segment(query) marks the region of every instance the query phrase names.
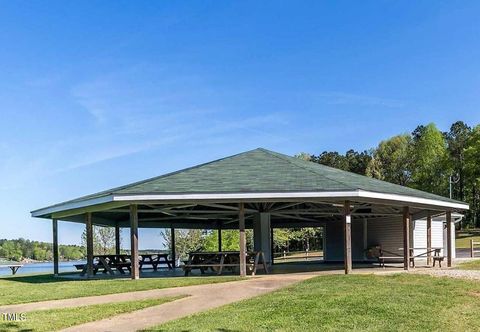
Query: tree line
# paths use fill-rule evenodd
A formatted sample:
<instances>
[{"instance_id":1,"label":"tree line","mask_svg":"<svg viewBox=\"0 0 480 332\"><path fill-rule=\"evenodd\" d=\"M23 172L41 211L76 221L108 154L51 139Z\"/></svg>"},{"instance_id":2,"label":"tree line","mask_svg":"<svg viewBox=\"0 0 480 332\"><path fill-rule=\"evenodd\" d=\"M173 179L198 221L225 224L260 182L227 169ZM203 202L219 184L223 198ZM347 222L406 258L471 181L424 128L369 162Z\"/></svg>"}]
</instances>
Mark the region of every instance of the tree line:
<instances>
[{"instance_id":1,"label":"tree line","mask_svg":"<svg viewBox=\"0 0 480 332\"><path fill-rule=\"evenodd\" d=\"M22 238L12 240L0 239L0 260L15 261L29 260L44 261L49 261L53 259L53 254L52 243L27 240ZM78 260L84 258L84 248L76 245L59 245L59 255L62 260Z\"/></svg>"},{"instance_id":2,"label":"tree line","mask_svg":"<svg viewBox=\"0 0 480 332\"><path fill-rule=\"evenodd\" d=\"M33 241L21 238L12 240L0 239L0 260L19 261L26 260L45 261L49 261L53 260L53 243ZM111 254L115 252L115 229L110 227L93 226L93 242L95 254ZM70 260L80 260L86 258L86 230L81 235L81 245L59 245L59 259L67 261Z\"/></svg>"},{"instance_id":3,"label":"tree line","mask_svg":"<svg viewBox=\"0 0 480 332\"><path fill-rule=\"evenodd\" d=\"M461 121L456 121L447 132L440 131L434 123L419 126L410 133L400 134L380 142L377 147L364 151L349 150L344 154L334 151L325 151L318 155L304 153L300 153L297 157L325 165L405 186L448 197L451 193L452 198L466 202L470 205L470 210L466 214L462 227L480 227L480 125L472 127Z\"/></svg>"}]
</instances>

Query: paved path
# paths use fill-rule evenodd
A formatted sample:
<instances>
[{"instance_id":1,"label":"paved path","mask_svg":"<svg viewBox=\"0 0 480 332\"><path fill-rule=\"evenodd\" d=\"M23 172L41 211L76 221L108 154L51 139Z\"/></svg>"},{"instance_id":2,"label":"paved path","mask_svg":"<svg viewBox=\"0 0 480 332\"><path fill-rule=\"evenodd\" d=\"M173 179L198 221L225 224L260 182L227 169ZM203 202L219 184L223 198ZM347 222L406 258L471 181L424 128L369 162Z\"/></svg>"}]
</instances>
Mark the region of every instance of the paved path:
<instances>
[{"instance_id":1,"label":"paved path","mask_svg":"<svg viewBox=\"0 0 480 332\"><path fill-rule=\"evenodd\" d=\"M456 248L456 258L471 258L471 249L469 248Z\"/></svg>"},{"instance_id":2,"label":"paved path","mask_svg":"<svg viewBox=\"0 0 480 332\"><path fill-rule=\"evenodd\" d=\"M222 283L189 287L184 287L176 289L165 290L162 295L189 295L188 297L175 301L133 312L117 315L109 319L105 319L76 326L63 330L66 331L75 331L82 332L87 331L91 332L96 331L114 331L118 332L135 331L163 323L202 311L214 308L267 293L292 284L316 276L313 274L299 274L292 276L271 276L256 278L250 278L244 281ZM162 293L160 289L156 296Z\"/></svg>"},{"instance_id":3,"label":"paved path","mask_svg":"<svg viewBox=\"0 0 480 332\"><path fill-rule=\"evenodd\" d=\"M117 315L111 318L74 326L64 331L135 331L202 311L217 307L270 292L297 282L317 276L324 273L301 273L286 275L271 275L248 278L244 280L214 284L209 284L132 292L79 298L47 301L4 306L0 308L0 312L6 313L74 307L117 302L186 295L187 297L174 301L129 313Z\"/></svg>"}]
</instances>

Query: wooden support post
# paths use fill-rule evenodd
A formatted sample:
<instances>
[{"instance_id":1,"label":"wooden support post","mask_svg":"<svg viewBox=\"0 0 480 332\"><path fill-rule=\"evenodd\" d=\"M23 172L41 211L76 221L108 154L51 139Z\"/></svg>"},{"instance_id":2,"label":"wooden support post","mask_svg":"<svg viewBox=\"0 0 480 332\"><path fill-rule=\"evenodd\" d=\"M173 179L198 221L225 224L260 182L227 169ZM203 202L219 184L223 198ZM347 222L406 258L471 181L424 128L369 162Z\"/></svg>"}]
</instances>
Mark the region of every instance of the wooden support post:
<instances>
[{"instance_id":1,"label":"wooden support post","mask_svg":"<svg viewBox=\"0 0 480 332\"><path fill-rule=\"evenodd\" d=\"M131 279L139 279L139 267L138 244L138 209L137 205L130 205L130 224L131 246Z\"/></svg>"},{"instance_id":2,"label":"wooden support post","mask_svg":"<svg viewBox=\"0 0 480 332\"><path fill-rule=\"evenodd\" d=\"M57 219L52 219L53 235L53 254L54 272L54 276L58 276L59 272L59 259L58 240L58 223Z\"/></svg>"},{"instance_id":3,"label":"wooden support post","mask_svg":"<svg viewBox=\"0 0 480 332\"><path fill-rule=\"evenodd\" d=\"M92 214L88 211L85 216L86 227L86 231L87 261L87 277L92 277L93 275L93 233Z\"/></svg>"},{"instance_id":4,"label":"wooden support post","mask_svg":"<svg viewBox=\"0 0 480 332\"><path fill-rule=\"evenodd\" d=\"M240 276L245 278L246 274L246 247L245 226L245 214L244 203L240 203L239 206L239 238L240 244L239 242L240 252Z\"/></svg>"},{"instance_id":5,"label":"wooden support post","mask_svg":"<svg viewBox=\"0 0 480 332\"><path fill-rule=\"evenodd\" d=\"M271 244L271 265L275 264L274 263L274 228L270 225L270 233L271 240L270 238Z\"/></svg>"},{"instance_id":6,"label":"wooden support post","mask_svg":"<svg viewBox=\"0 0 480 332\"><path fill-rule=\"evenodd\" d=\"M472 238L470 241L471 255L470 253L472 259L473 257L474 259L474 242Z\"/></svg>"},{"instance_id":7,"label":"wooden support post","mask_svg":"<svg viewBox=\"0 0 480 332\"><path fill-rule=\"evenodd\" d=\"M172 266L174 269L176 266L176 253L175 228L173 228L172 226L170 235L171 237L171 255L173 263Z\"/></svg>"},{"instance_id":8,"label":"wooden support post","mask_svg":"<svg viewBox=\"0 0 480 332\"><path fill-rule=\"evenodd\" d=\"M410 216L409 207L407 206L403 208L403 246L404 266L404 270L409 270L410 266Z\"/></svg>"},{"instance_id":9,"label":"wooden support post","mask_svg":"<svg viewBox=\"0 0 480 332\"><path fill-rule=\"evenodd\" d=\"M432 252L431 254L432 246L432 218L430 214L430 212L427 217L427 265L430 265L432 262Z\"/></svg>"},{"instance_id":10,"label":"wooden support post","mask_svg":"<svg viewBox=\"0 0 480 332\"><path fill-rule=\"evenodd\" d=\"M118 222L115 226L115 253L116 255L120 255L121 249L120 229Z\"/></svg>"},{"instance_id":11,"label":"wooden support post","mask_svg":"<svg viewBox=\"0 0 480 332\"><path fill-rule=\"evenodd\" d=\"M364 260L366 260L369 258L367 257L368 251L368 221L365 217L363 220L363 244L364 256Z\"/></svg>"},{"instance_id":12,"label":"wooden support post","mask_svg":"<svg viewBox=\"0 0 480 332\"><path fill-rule=\"evenodd\" d=\"M451 211L447 211L446 213L447 233L447 267L451 267L452 265L452 215Z\"/></svg>"},{"instance_id":13,"label":"wooden support post","mask_svg":"<svg viewBox=\"0 0 480 332\"><path fill-rule=\"evenodd\" d=\"M219 226L218 231L218 251L221 252L222 250L222 229L220 227L222 226Z\"/></svg>"},{"instance_id":14,"label":"wooden support post","mask_svg":"<svg viewBox=\"0 0 480 332\"><path fill-rule=\"evenodd\" d=\"M350 202L345 200L344 205L344 213L343 217L344 227L344 260L345 274L350 274L352 271L352 265L351 230L351 215Z\"/></svg>"}]
</instances>

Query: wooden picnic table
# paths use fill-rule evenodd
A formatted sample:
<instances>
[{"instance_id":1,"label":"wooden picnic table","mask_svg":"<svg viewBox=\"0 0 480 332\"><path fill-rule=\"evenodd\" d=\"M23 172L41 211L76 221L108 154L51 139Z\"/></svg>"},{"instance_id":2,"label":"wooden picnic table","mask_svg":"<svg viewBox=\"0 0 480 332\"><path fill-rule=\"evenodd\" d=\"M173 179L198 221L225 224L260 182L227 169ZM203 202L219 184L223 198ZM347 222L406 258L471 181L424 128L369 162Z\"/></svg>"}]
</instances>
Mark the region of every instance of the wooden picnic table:
<instances>
[{"instance_id":1,"label":"wooden picnic table","mask_svg":"<svg viewBox=\"0 0 480 332\"><path fill-rule=\"evenodd\" d=\"M121 274L125 274L127 269L131 274L131 255L125 254L115 255L117 254L108 254L104 255L93 255L93 264L92 266L94 275L100 271L105 274L114 275L116 270ZM156 272L159 264L162 264L162 259L164 263L166 263L169 269L173 269L168 258L168 254L162 253L148 253L139 255L139 265L141 270L146 265L151 265ZM76 267L82 270L81 275L84 276L87 271L87 264L77 264Z\"/></svg>"},{"instance_id":2,"label":"wooden picnic table","mask_svg":"<svg viewBox=\"0 0 480 332\"><path fill-rule=\"evenodd\" d=\"M152 265L154 271L157 271L159 263L160 264L162 264L162 259L167 266L170 270L173 269L172 265L168 259L169 254L165 253L155 253L153 254L142 254L141 253L139 262L140 266L140 270L142 270L143 266L146 265Z\"/></svg>"},{"instance_id":3,"label":"wooden picnic table","mask_svg":"<svg viewBox=\"0 0 480 332\"><path fill-rule=\"evenodd\" d=\"M415 267L415 258L421 258L425 257L426 258L428 254L435 253L432 257L433 261L433 266L435 266L437 261L438 261L441 268L441 263L444 259L444 257L439 255L442 248L430 248L432 249L424 248L410 248L410 253L409 262L410 266ZM379 254L377 258L381 267L385 267L385 261L390 260L403 260L404 257L403 252L403 248L398 249L399 253L392 252L384 250L381 248L379 248ZM414 255L415 250L424 250L420 254Z\"/></svg>"},{"instance_id":4,"label":"wooden picnic table","mask_svg":"<svg viewBox=\"0 0 480 332\"><path fill-rule=\"evenodd\" d=\"M441 263L444 259L444 257L440 255L441 249L443 248L436 248L429 248L431 249L425 248L410 248L410 263L412 267L415 267L415 258L425 258L429 256L427 255L434 253L432 257L433 261L433 266L435 266L435 263L438 261L441 268ZM421 254L414 255L414 250L421 250L425 251L420 253Z\"/></svg>"},{"instance_id":5,"label":"wooden picnic table","mask_svg":"<svg viewBox=\"0 0 480 332\"><path fill-rule=\"evenodd\" d=\"M6 267L11 269L12 273L12 275L15 275L18 270L19 269L24 266L21 264L9 264L5 265L1 265L0 267Z\"/></svg>"},{"instance_id":6,"label":"wooden picnic table","mask_svg":"<svg viewBox=\"0 0 480 332\"><path fill-rule=\"evenodd\" d=\"M123 254L119 255L113 254L107 254L105 255L94 255L92 267L94 276L99 271L105 274L108 273L111 275L114 275L116 270L122 274L125 274L124 268L131 272L131 266L130 255ZM76 264L76 268L82 270L81 275L83 276L87 273L88 264Z\"/></svg>"},{"instance_id":7,"label":"wooden picnic table","mask_svg":"<svg viewBox=\"0 0 480 332\"><path fill-rule=\"evenodd\" d=\"M221 252L193 252L189 253L189 258L183 267L186 277L194 269L199 269L203 275L209 269L215 272L220 276L224 270L228 270L233 271L235 268L240 267L240 252L236 251L223 251ZM262 266L267 274L268 270L263 252L260 251L256 252L246 252L246 264L252 274L255 275L260 262L260 257L262 260Z\"/></svg>"}]
</instances>

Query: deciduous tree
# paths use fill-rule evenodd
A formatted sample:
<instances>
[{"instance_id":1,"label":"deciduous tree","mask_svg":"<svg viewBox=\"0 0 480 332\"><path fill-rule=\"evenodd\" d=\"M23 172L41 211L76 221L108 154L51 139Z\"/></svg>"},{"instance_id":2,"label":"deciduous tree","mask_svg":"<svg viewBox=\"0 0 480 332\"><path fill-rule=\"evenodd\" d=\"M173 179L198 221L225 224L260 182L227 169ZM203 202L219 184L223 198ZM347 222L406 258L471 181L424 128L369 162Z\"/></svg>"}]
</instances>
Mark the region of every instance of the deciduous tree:
<instances>
[{"instance_id":1,"label":"deciduous tree","mask_svg":"<svg viewBox=\"0 0 480 332\"><path fill-rule=\"evenodd\" d=\"M412 153L413 158L412 179L412 186L421 190L445 196L448 195L448 178L451 172L448 161L447 147L445 139L443 135L432 122L426 126L419 126L412 134L413 138Z\"/></svg>"},{"instance_id":2,"label":"deciduous tree","mask_svg":"<svg viewBox=\"0 0 480 332\"><path fill-rule=\"evenodd\" d=\"M412 141L411 136L407 134L398 135L386 140L382 141L374 151L373 156L367 168L367 175L371 177L406 186L410 184L411 180L411 174L412 162L411 149Z\"/></svg>"}]
</instances>

